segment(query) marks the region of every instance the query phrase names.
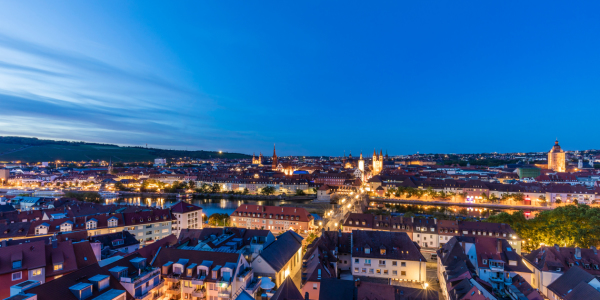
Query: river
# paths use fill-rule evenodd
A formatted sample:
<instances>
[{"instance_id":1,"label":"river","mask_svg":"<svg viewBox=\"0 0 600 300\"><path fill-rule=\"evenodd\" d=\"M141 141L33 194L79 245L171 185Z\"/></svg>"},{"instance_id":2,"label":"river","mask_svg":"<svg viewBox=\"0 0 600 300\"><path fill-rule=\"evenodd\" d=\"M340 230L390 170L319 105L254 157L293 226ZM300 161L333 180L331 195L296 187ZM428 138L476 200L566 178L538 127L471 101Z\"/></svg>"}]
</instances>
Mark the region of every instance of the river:
<instances>
[{"instance_id":1,"label":"river","mask_svg":"<svg viewBox=\"0 0 600 300\"><path fill-rule=\"evenodd\" d=\"M476 207L448 206L429 205L407 204L400 204L399 209L394 211L401 213L410 212L417 214L433 215L435 213L476 218L486 218L494 214L501 212L511 212L516 211L511 209L484 208ZM225 213L229 215L238 207L243 204L266 205L274 206L291 205L297 205L301 206L310 204L310 201L304 201L266 200L242 200L220 199L211 199L195 198L188 201L203 208L203 213L208 216L217 213ZM161 207L166 208L179 201L175 198L149 197L121 197L117 199L107 199L105 204L111 204L115 203L145 206ZM529 211L525 210L525 215L528 219L534 217L539 212L534 210ZM312 208L310 212L315 212Z\"/></svg>"},{"instance_id":2,"label":"river","mask_svg":"<svg viewBox=\"0 0 600 300\"><path fill-rule=\"evenodd\" d=\"M273 200L241 200L219 199L204 199L194 198L185 201L201 207L202 207L204 215L209 216L215 213L225 213L230 215L240 206L244 204L264 205L275 206L301 204L311 203L308 201L297 201ZM174 198L148 197L143 198L139 197L121 197L117 199L106 199L106 204L127 204L143 206L149 206L167 208L179 201L178 199Z\"/></svg>"}]
</instances>

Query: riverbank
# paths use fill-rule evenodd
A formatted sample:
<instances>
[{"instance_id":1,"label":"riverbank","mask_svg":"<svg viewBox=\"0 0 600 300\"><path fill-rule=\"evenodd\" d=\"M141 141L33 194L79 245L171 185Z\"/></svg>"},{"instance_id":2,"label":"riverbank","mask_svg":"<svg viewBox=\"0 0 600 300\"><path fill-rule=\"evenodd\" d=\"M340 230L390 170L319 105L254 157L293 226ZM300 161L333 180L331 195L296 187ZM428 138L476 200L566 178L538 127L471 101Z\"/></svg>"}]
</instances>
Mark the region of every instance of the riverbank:
<instances>
[{"instance_id":1,"label":"riverbank","mask_svg":"<svg viewBox=\"0 0 600 300\"><path fill-rule=\"evenodd\" d=\"M265 196L267 195L249 194L245 195L241 194L219 193L208 193L204 194L200 193L191 193L185 194L190 196L195 199L218 199L241 200L274 200L297 201L311 201L316 199L316 195L292 196L273 195ZM121 191L119 193L121 197L153 197L172 198L176 198L181 194L173 193L140 192L133 192Z\"/></svg>"},{"instance_id":2,"label":"riverbank","mask_svg":"<svg viewBox=\"0 0 600 300\"><path fill-rule=\"evenodd\" d=\"M555 208L551 206L542 206L520 205L501 204L493 203L470 203L460 202L438 201L414 200L400 199L372 198L368 198L369 203L374 202L380 204L396 204L427 205L450 206L472 207L481 208L509 209L516 210L551 210Z\"/></svg>"}]
</instances>

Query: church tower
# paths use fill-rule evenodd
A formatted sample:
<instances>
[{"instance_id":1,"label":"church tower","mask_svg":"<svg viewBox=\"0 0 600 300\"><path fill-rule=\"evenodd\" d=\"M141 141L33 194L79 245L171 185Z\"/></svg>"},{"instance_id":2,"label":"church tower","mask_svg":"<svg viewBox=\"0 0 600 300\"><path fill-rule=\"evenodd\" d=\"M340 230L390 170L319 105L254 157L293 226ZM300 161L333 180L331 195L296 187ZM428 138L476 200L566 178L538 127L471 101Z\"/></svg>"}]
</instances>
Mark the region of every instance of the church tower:
<instances>
[{"instance_id":1,"label":"church tower","mask_svg":"<svg viewBox=\"0 0 600 300\"><path fill-rule=\"evenodd\" d=\"M550 169L557 172L566 172L566 154L561 148L558 141L557 139L553 148L552 148L548 154L548 169Z\"/></svg>"},{"instance_id":2,"label":"church tower","mask_svg":"<svg viewBox=\"0 0 600 300\"><path fill-rule=\"evenodd\" d=\"M362 155L362 151L361 150L360 156L358 162L358 168L364 175L365 168L364 170L365 165L364 164L364 160Z\"/></svg>"},{"instance_id":3,"label":"church tower","mask_svg":"<svg viewBox=\"0 0 600 300\"><path fill-rule=\"evenodd\" d=\"M383 168L383 155L382 150L379 155L377 153L375 149L374 148L373 159L373 175L377 175L380 174Z\"/></svg>"},{"instance_id":4,"label":"church tower","mask_svg":"<svg viewBox=\"0 0 600 300\"><path fill-rule=\"evenodd\" d=\"M108 174L112 174L113 172L112 158L110 158L110 160L108 168Z\"/></svg>"},{"instance_id":5,"label":"church tower","mask_svg":"<svg viewBox=\"0 0 600 300\"><path fill-rule=\"evenodd\" d=\"M275 146L275 143L274 145L274 149L272 161L272 170L276 170L277 168L278 163L277 158Z\"/></svg>"}]
</instances>

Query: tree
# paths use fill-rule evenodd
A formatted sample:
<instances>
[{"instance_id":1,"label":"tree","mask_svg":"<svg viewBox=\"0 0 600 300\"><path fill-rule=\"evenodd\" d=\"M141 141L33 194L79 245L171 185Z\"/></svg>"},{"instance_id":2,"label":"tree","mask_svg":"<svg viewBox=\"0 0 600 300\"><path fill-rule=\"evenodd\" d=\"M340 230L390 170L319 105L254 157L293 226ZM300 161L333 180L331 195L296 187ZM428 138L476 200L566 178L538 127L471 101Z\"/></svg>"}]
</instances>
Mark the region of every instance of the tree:
<instances>
[{"instance_id":1,"label":"tree","mask_svg":"<svg viewBox=\"0 0 600 300\"><path fill-rule=\"evenodd\" d=\"M489 200L489 198L487 194L485 193L483 193L480 195L483 200Z\"/></svg>"},{"instance_id":2,"label":"tree","mask_svg":"<svg viewBox=\"0 0 600 300\"><path fill-rule=\"evenodd\" d=\"M218 183L214 183L211 188L211 193L219 193L221 189L221 187Z\"/></svg>"},{"instance_id":3,"label":"tree","mask_svg":"<svg viewBox=\"0 0 600 300\"><path fill-rule=\"evenodd\" d=\"M270 186L266 186L268 187L265 187L261 190L261 194L268 196L275 193L275 188Z\"/></svg>"},{"instance_id":4,"label":"tree","mask_svg":"<svg viewBox=\"0 0 600 300\"><path fill-rule=\"evenodd\" d=\"M78 192L68 191L70 192L66 192L64 196L67 198L72 198L76 199L80 201L96 203L100 203L102 200L102 198L98 192L91 192L93 191L87 192Z\"/></svg>"},{"instance_id":5,"label":"tree","mask_svg":"<svg viewBox=\"0 0 600 300\"><path fill-rule=\"evenodd\" d=\"M514 201L524 201L525 197L523 193L515 193L517 194L513 194L513 197Z\"/></svg>"},{"instance_id":6,"label":"tree","mask_svg":"<svg viewBox=\"0 0 600 300\"><path fill-rule=\"evenodd\" d=\"M243 195L245 195L249 194L249 189L248 188L244 188L243 193Z\"/></svg>"},{"instance_id":7,"label":"tree","mask_svg":"<svg viewBox=\"0 0 600 300\"><path fill-rule=\"evenodd\" d=\"M124 184L120 182L116 182L114 186L116 190L121 191L125 191L130 190L126 188Z\"/></svg>"},{"instance_id":8,"label":"tree","mask_svg":"<svg viewBox=\"0 0 600 300\"><path fill-rule=\"evenodd\" d=\"M299 189L298 188L295 192L296 196L304 196L305 194L305 192L303 190Z\"/></svg>"},{"instance_id":9,"label":"tree","mask_svg":"<svg viewBox=\"0 0 600 300\"><path fill-rule=\"evenodd\" d=\"M498 201L498 197L494 194L491 194L489 198L490 202L492 202L493 203Z\"/></svg>"},{"instance_id":10,"label":"tree","mask_svg":"<svg viewBox=\"0 0 600 300\"><path fill-rule=\"evenodd\" d=\"M228 214L214 213L208 219L208 224L212 226L229 226L230 222L230 217Z\"/></svg>"},{"instance_id":11,"label":"tree","mask_svg":"<svg viewBox=\"0 0 600 300\"><path fill-rule=\"evenodd\" d=\"M196 188L196 183L194 181L190 180L188 183L189 188L193 190L194 189Z\"/></svg>"},{"instance_id":12,"label":"tree","mask_svg":"<svg viewBox=\"0 0 600 300\"><path fill-rule=\"evenodd\" d=\"M523 247L525 251L530 251L538 248L541 243L548 245L557 244L561 246L589 248L600 243L600 226L596 226L600 220L600 208L591 208L586 205L565 205L552 210L540 212L535 218L527 219L524 215L523 211L517 211L511 214L504 212L490 217L485 221L497 223L505 223L510 225L512 229L516 231L518 237L525 241Z\"/></svg>"},{"instance_id":13,"label":"tree","mask_svg":"<svg viewBox=\"0 0 600 300\"><path fill-rule=\"evenodd\" d=\"M318 190L318 188L314 187L316 188L313 188L314 193L317 194Z\"/></svg>"}]
</instances>

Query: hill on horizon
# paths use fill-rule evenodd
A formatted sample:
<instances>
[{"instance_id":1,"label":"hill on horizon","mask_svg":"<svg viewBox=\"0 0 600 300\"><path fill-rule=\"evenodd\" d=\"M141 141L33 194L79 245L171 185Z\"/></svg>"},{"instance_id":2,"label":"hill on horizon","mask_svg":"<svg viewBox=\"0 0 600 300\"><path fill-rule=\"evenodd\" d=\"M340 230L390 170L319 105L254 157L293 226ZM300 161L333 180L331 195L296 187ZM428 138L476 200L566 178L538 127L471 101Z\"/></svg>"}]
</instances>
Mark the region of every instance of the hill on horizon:
<instances>
[{"instance_id":1,"label":"hill on horizon","mask_svg":"<svg viewBox=\"0 0 600 300\"><path fill-rule=\"evenodd\" d=\"M107 161L111 159L115 162L153 162L155 158L174 158L187 157L199 159L220 158L232 159L239 158L249 158L250 156L245 154L198 150L199 151L171 150L152 148L120 146L111 144L46 140L36 138L9 136L0 136L0 162L20 161L25 162L49 162L58 160L67 161L78 161L103 160Z\"/></svg>"}]
</instances>

